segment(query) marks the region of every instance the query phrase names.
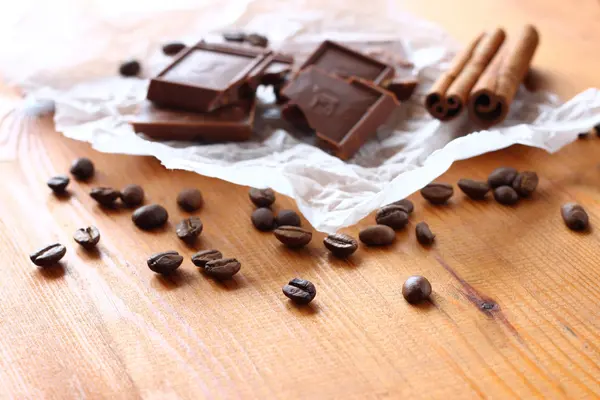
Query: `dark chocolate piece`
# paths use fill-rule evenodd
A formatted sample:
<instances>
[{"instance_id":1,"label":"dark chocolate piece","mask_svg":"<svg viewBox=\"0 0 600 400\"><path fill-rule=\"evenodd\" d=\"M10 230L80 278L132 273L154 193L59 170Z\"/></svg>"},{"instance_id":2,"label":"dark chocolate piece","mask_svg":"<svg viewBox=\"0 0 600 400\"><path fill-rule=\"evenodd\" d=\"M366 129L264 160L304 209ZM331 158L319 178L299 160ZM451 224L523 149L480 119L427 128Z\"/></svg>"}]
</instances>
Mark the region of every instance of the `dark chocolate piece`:
<instances>
[{"instance_id":1,"label":"dark chocolate piece","mask_svg":"<svg viewBox=\"0 0 600 400\"><path fill-rule=\"evenodd\" d=\"M326 40L311 54L305 63L301 66L301 70L311 66L316 67L328 73L336 75L342 78L347 78L356 77L371 81L379 85L384 84L394 76L394 69L389 65L367 55L356 51L332 41Z\"/></svg>"},{"instance_id":2,"label":"dark chocolate piece","mask_svg":"<svg viewBox=\"0 0 600 400\"><path fill-rule=\"evenodd\" d=\"M299 73L297 77L283 89L283 95L289 99L288 107L296 107L304 116L309 126L316 131L318 138L332 150L334 154L342 159L348 159L369 139L376 134L377 128L384 123L399 104L391 93L364 80L353 78L348 81L328 74L315 67L309 67Z\"/></svg>"},{"instance_id":3,"label":"dark chocolate piece","mask_svg":"<svg viewBox=\"0 0 600 400\"><path fill-rule=\"evenodd\" d=\"M393 93L398 101L406 101L410 99L416 88L418 84L417 80L409 78L404 78L402 79L395 79L388 83L385 87L385 89Z\"/></svg>"},{"instance_id":4,"label":"dark chocolate piece","mask_svg":"<svg viewBox=\"0 0 600 400\"><path fill-rule=\"evenodd\" d=\"M160 106L192 111L207 112L229 104L233 104L252 96L261 76L271 62L273 53L267 51L258 53L254 50L219 44L211 44L200 42L194 46L182 51L169 66L164 69L159 75L151 80L146 98Z\"/></svg>"},{"instance_id":5,"label":"dark chocolate piece","mask_svg":"<svg viewBox=\"0 0 600 400\"><path fill-rule=\"evenodd\" d=\"M275 53L272 60L267 67L264 72L261 78L260 83L263 85L270 85L277 86L281 85L285 82L286 78L291 71L293 66L294 58L291 56L279 53Z\"/></svg>"},{"instance_id":6,"label":"dark chocolate piece","mask_svg":"<svg viewBox=\"0 0 600 400\"><path fill-rule=\"evenodd\" d=\"M226 141L243 141L251 138L255 109L255 101L250 101L247 105L238 105L223 107L209 113L197 113L160 108L146 100L141 106L131 123L135 132L142 133L152 138L162 140L204 140L213 142Z\"/></svg>"}]
</instances>

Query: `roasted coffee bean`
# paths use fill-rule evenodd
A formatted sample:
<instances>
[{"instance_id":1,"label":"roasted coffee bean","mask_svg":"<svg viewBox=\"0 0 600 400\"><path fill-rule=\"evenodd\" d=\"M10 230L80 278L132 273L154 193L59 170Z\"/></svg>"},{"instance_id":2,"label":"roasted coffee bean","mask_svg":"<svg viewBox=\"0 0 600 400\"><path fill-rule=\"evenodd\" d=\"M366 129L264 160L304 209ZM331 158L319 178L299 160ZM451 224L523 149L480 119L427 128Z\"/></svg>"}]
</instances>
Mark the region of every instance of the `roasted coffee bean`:
<instances>
[{"instance_id":1,"label":"roasted coffee bean","mask_svg":"<svg viewBox=\"0 0 600 400\"><path fill-rule=\"evenodd\" d=\"M316 289L313 283L303 279L295 278L291 280L282 289L284 295L294 302L298 304L308 304L315 298L316 294Z\"/></svg>"},{"instance_id":2,"label":"roasted coffee bean","mask_svg":"<svg viewBox=\"0 0 600 400\"><path fill-rule=\"evenodd\" d=\"M511 186L518 172L515 168L509 167L500 167L491 172L488 178L488 183L492 189L502 186Z\"/></svg>"},{"instance_id":3,"label":"roasted coffee bean","mask_svg":"<svg viewBox=\"0 0 600 400\"><path fill-rule=\"evenodd\" d=\"M589 138L589 132L582 132L578 134L578 139L585 139Z\"/></svg>"},{"instance_id":4,"label":"roasted coffee bean","mask_svg":"<svg viewBox=\"0 0 600 400\"><path fill-rule=\"evenodd\" d=\"M213 249L209 250L203 250L198 252L193 255L191 259L194 265L198 266L203 268L209 261L221 259L223 258L223 254L220 251Z\"/></svg>"},{"instance_id":5,"label":"roasted coffee bean","mask_svg":"<svg viewBox=\"0 0 600 400\"><path fill-rule=\"evenodd\" d=\"M357 250L358 246L358 242L352 237L348 235L339 233L337 234L329 235L323 241L326 248L335 256L341 258L345 258L353 254Z\"/></svg>"},{"instance_id":6,"label":"roasted coffee bean","mask_svg":"<svg viewBox=\"0 0 600 400\"><path fill-rule=\"evenodd\" d=\"M427 223L423 222L419 222L416 226L416 235L417 241L421 244L426 246L431 245L434 241L436 235L432 233Z\"/></svg>"},{"instance_id":7,"label":"roasted coffee bean","mask_svg":"<svg viewBox=\"0 0 600 400\"><path fill-rule=\"evenodd\" d=\"M89 227L76 230L73 237L75 241L83 247L87 249L92 248L96 246L100 239L100 233L98 229L93 226L89 226Z\"/></svg>"},{"instance_id":8,"label":"roasted coffee bean","mask_svg":"<svg viewBox=\"0 0 600 400\"><path fill-rule=\"evenodd\" d=\"M132 220L138 228L145 230L149 230L157 228L163 226L167 222L168 218L168 213L166 209L160 205L156 204L149 205L143 206L134 211L132 215Z\"/></svg>"},{"instance_id":9,"label":"roasted coffee bean","mask_svg":"<svg viewBox=\"0 0 600 400\"><path fill-rule=\"evenodd\" d=\"M188 212L192 212L197 210L202 207L204 202L203 197L201 193L198 189L189 188L183 190L178 194L177 199L177 204L184 210Z\"/></svg>"},{"instance_id":10,"label":"roasted coffee bean","mask_svg":"<svg viewBox=\"0 0 600 400\"><path fill-rule=\"evenodd\" d=\"M402 293L406 301L411 304L416 304L421 302L429 298L432 292L432 288L430 283L425 277L421 276L412 276L407 279L403 285L402 289Z\"/></svg>"},{"instance_id":11,"label":"roasted coffee bean","mask_svg":"<svg viewBox=\"0 0 600 400\"><path fill-rule=\"evenodd\" d=\"M30 254L30 260L36 265L42 267L46 267L54 265L60 261L66 253L66 248L62 244L56 243L49 246L43 248L39 250L34 253Z\"/></svg>"},{"instance_id":12,"label":"roasted coffee bean","mask_svg":"<svg viewBox=\"0 0 600 400\"><path fill-rule=\"evenodd\" d=\"M376 220L377 224L389 226L393 229L401 229L405 227L408 223L408 213L406 213L403 207L394 205L389 205L383 207L377 211L376 216Z\"/></svg>"},{"instance_id":13,"label":"roasted coffee bean","mask_svg":"<svg viewBox=\"0 0 600 400\"><path fill-rule=\"evenodd\" d=\"M246 34L242 32L225 32L227 33L223 33L223 38L225 41L232 42L241 42L245 41L246 37Z\"/></svg>"},{"instance_id":14,"label":"roasted coffee bean","mask_svg":"<svg viewBox=\"0 0 600 400\"><path fill-rule=\"evenodd\" d=\"M421 189L420 194L421 192L422 197L429 201L431 204L438 205L445 204L453 195L453 189L452 185L447 184L443 183L431 183Z\"/></svg>"},{"instance_id":15,"label":"roasted coffee bean","mask_svg":"<svg viewBox=\"0 0 600 400\"><path fill-rule=\"evenodd\" d=\"M259 34L254 33L252 34L246 35L245 40L247 42L253 46L262 47L264 48L267 47L269 42L267 37L264 36Z\"/></svg>"},{"instance_id":16,"label":"roasted coffee bean","mask_svg":"<svg viewBox=\"0 0 600 400\"><path fill-rule=\"evenodd\" d=\"M172 56L177 54L187 47L186 46L185 44L181 42L171 42L163 45L162 48L163 53L168 56Z\"/></svg>"},{"instance_id":17,"label":"roasted coffee bean","mask_svg":"<svg viewBox=\"0 0 600 400\"><path fill-rule=\"evenodd\" d=\"M209 261L205 264L203 269L205 273L213 278L220 280L224 280L229 279L239 272L241 268L241 263L237 259L233 258L222 258Z\"/></svg>"},{"instance_id":18,"label":"roasted coffee bean","mask_svg":"<svg viewBox=\"0 0 600 400\"><path fill-rule=\"evenodd\" d=\"M142 187L138 185L134 184L130 184L125 187L121 190L120 197L122 201L126 206L131 207L135 207L143 203L144 197L144 191Z\"/></svg>"},{"instance_id":19,"label":"roasted coffee bean","mask_svg":"<svg viewBox=\"0 0 600 400\"><path fill-rule=\"evenodd\" d=\"M537 173L530 171L525 171L518 174L513 182L512 186L518 194L522 197L529 197L536 189L538 185L539 179Z\"/></svg>"},{"instance_id":20,"label":"roasted coffee bean","mask_svg":"<svg viewBox=\"0 0 600 400\"><path fill-rule=\"evenodd\" d=\"M493 192L494 197L497 202L504 205L512 205L516 204L519 200L519 196L515 190L510 186L501 186L494 189Z\"/></svg>"},{"instance_id":21,"label":"roasted coffee bean","mask_svg":"<svg viewBox=\"0 0 600 400\"><path fill-rule=\"evenodd\" d=\"M569 229L576 231L583 231L589 229L589 218L587 213L584 208L580 205L575 203L567 203L561 207L561 213L562 217Z\"/></svg>"},{"instance_id":22,"label":"roasted coffee bean","mask_svg":"<svg viewBox=\"0 0 600 400\"><path fill-rule=\"evenodd\" d=\"M300 227L290 226L282 226L277 228L274 232L276 238L282 243L288 247L293 248L297 248L302 247L306 245L311 241L312 237L312 232L309 231Z\"/></svg>"},{"instance_id":23,"label":"roasted coffee bean","mask_svg":"<svg viewBox=\"0 0 600 400\"><path fill-rule=\"evenodd\" d=\"M275 221L273 213L271 209L265 207L261 207L256 209L251 216L251 220L256 229L263 231L271 231L274 227L274 221Z\"/></svg>"},{"instance_id":24,"label":"roasted coffee bean","mask_svg":"<svg viewBox=\"0 0 600 400\"><path fill-rule=\"evenodd\" d=\"M199 217L194 216L189 218L185 219L178 224L176 228L176 233L179 238L184 241L189 243L195 241L201 233L203 229L203 225Z\"/></svg>"},{"instance_id":25,"label":"roasted coffee bean","mask_svg":"<svg viewBox=\"0 0 600 400\"><path fill-rule=\"evenodd\" d=\"M124 77L133 77L138 75L141 71L141 65L139 61L135 60L129 60L122 63L119 68L119 74Z\"/></svg>"},{"instance_id":26,"label":"roasted coffee bean","mask_svg":"<svg viewBox=\"0 0 600 400\"><path fill-rule=\"evenodd\" d=\"M115 201L120 197L120 192L112 188L106 187L95 187L90 192L90 196L97 202L101 205L105 207L112 207L115 205Z\"/></svg>"},{"instance_id":27,"label":"roasted coffee bean","mask_svg":"<svg viewBox=\"0 0 600 400\"><path fill-rule=\"evenodd\" d=\"M51 188L54 193L60 194L64 193L70 181L69 177L65 175L58 175L49 179L47 182L48 187Z\"/></svg>"},{"instance_id":28,"label":"roasted coffee bean","mask_svg":"<svg viewBox=\"0 0 600 400\"><path fill-rule=\"evenodd\" d=\"M375 225L364 228L359 234L359 238L361 242L368 246L384 246L389 245L394 242L396 236L395 231L391 228L385 225Z\"/></svg>"},{"instance_id":29,"label":"roasted coffee bean","mask_svg":"<svg viewBox=\"0 0 600 400\"><path fill-rule=\"evenodd\" d=\"M296 212L292 210L285 209L279 211L276 216L275 221L277 226L301 226L301 221L300 217Z\"/></svg>"},{"instance_id":30,"label":"roasted coffee bean","mask_svg":"<svg viewBox=\"0 0 600 400\"><path fill-rule=\"evenodd\" d=\"M78 158L72 162L70 169L70 173L79 181L85 181L90 179L94 175L95 169L94 165L90 159L86 158Z\"/></svg>"},{"instance_id":31,"label":"roasted coffee bean","mask_svg":"<svg viewBox=\"0 0 600 400\"><path fill-rule=\"evenodd\" d=\"M474 200L483 200L487 194L490 190L490 186L487 182L468 179L460 179L457 184L460 189L464 193L470 198Z\"/></svg>"},{"instance_id":32,"label":"roasted coffee bean","mask_svg":"<svg viewBox=\"0 0 600 400\"><path fill-rule=\"evenodd\" d=\"M158 253L153 255L147 259L147 264L150 269L155 272L161 274L169 274L175 271L181 265L183 261L183 257L176 251L169 251Z\"/></svg>"},{"instance_id":33,"label":"roasted coffee bean","mask_svg":"<svg viewBox=\"0 0 600 400\"><path fill-rule=\"evenodd\" d=\"M264 189L251 188L249 192L249 196L252 202L258 207L270 207L275 201L275 193L272 189L268 188Z\"/></svg>"},{"instance_id":34,"label":"roasted coffee bean","mask_svg":"<svg viewBox=\"0 0 600 400\"><path fill-rule=\"evenodd\" d=\"M411 214L413 212L414 208L414 204L408 199L404 199L388 204L397 206L402 207L407 214Z\"/></svg>"}]
</instances>

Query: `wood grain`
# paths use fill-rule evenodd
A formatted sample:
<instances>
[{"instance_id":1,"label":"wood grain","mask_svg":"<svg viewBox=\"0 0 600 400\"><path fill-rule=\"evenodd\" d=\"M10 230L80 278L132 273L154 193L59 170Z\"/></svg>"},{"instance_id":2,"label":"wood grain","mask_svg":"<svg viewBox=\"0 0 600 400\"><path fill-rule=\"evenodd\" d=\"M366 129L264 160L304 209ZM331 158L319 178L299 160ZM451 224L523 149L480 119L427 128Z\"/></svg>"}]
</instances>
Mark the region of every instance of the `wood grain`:
<instances>
[{"instance_id":1,"label":"wood grain","mask_svg":"<svg viewBox=\"0 0 600 400\"><path fill-rule=\"evenodd\" d=\"M537 194L515 207L504 207L492 201L472 202L458 192L448 207L432 207L415 194L416 209L409 227L390 249L360 249L348 262L331 258L321 244L324 235L316 234L309 248L293 252L282 247L271 234L255 232L248 219L252 210L245 188L182 171L167 171L153 158L99 154L85 144L67 139L54 131L51 119L11 114L3 118L0 133L0 257L2 263L0 329L0 397L17 399L134 398L162 399L235 398L427 398L600 398L600 270L598 266L600 181L600 138L579 141L552 155L519 146L456 164L439 181L454 183L461 177L481 179L500 164L539 172L541 179ZM426 0L408 7L442 25L463 42L484 28L501 23L509 30L529 21L539 26L543 40L535 65L542 84L566 97L598 83L600 31L596 28L600 7L596 1L565 2L536 0L495 2ZM87 193L92 185L122 186L140 182L147 192L147 202L163 203L171 215L168 227L156 233L140 232L131 222L131 210L106 211L97 207ZM175 204L175 194L184 187L201 188L207 204L198 214L206 226L199 244L190 249L176 238L173 225L186 216ZM242 272L232 281L221 284L204 277L188 260L195 249L215 248L242 261ZM59 199L44 185L49 176L67 171L71 160L79 156L92 157L99 172L90 184L71 182L71 197ZM145 260L152 252L175 249L187 257L181 272L170 278L159 278L146 267ZM402 300L401 283L412 273L429 277L434 289L433 304L414 307ZM595 228L587 235L567 231L560 217L560 205L571 200L585 205ZM295 307L281 294L282 285L297 275L316 284L318 295L310 307ZM69 247L61 268L39 270L29 262L28 253L56 240ZM92 224L102 232L98 253L82 251L71 238L75 229ZM420 248L413 234L415 224L425 219L438 238L432 249ZM345 232L356 236L359 228L373 222L372 216ZM294 208L292 201L279 196L278 208Z\"/></svg>"}]
</instances>

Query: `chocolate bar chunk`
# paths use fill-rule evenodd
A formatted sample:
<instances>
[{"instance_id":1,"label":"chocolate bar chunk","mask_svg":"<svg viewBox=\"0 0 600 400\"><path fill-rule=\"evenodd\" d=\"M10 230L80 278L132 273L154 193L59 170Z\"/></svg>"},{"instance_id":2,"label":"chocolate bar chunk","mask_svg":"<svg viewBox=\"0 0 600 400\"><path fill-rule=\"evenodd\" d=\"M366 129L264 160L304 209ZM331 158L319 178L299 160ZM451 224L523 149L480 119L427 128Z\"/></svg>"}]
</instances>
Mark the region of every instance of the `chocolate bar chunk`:
<instances>
[{"instance_id":1,"label":"chocolate bar chunk","mask_svg":"<svg viewBox=\"0 0 600 400\"><path fill-rule=\"evenodd\" d=\"M416 88L418 84L417 80L412 78L405 78L403 79L395 79L388 83L385 87L385 89L393 93L398 101L406 101L410 99Z\"/></svg>"},{"instance_id":2,"label":"chocolate bar chunk","mask_svg":"<svg viewBox=\"0 0 600 400\"><path fill-rule=\"evenodd\" d=\"M301 113L309 126L316 131L318 138L331 149L335 155L342 159L348 159L369 139L375 135L377 128L385 122L391 114L399 105L392 93L382 89L365 80L354 78L346 80L330 75L315 67L309 67L299 73L297 77L284 88L282 94L290 100L283 115L293 115L295 119L299 115L289 107L296 107Z\"/></svg>"},{"instance_id":3,"label":"chocolate bar chunk","mask_svg":"<svg viewBox=\"0 0 600 400\"><path fill-rule=\"evenodd\" d=\"M227 106L208 113L200 113L172 110L160 108L148 101L142 104L131 123L135 132L142 133L152 138L162 140L201 140L213 142L230 141L243 141L249 139L251 135L255 111L255 100L237 105Z\"/></svg>"},{"instance_id":4,"label":"chocolate bar chunk","mask_svg":"<svg viewBox=\"0 0 600 400\"><path fill-rule=\"evenodd\" d=\"M367 55L356 51L332 41L326 40L311 54L305 63L301 66L301 70L311 66L316 67L328 73L336 75L342 78L347 78L356 77L372 81L376 84L380 85L391 79L394 75L394 69L389 65Z\"/></svg>"},{"instance_id":5,"label":"chocolate bar chunk","mask_svg":"<svg viewBox=\"0 0 600 400\"><path fill-rule=\"evenodd\" d=\"M264 72L261 78L260 83L263 85L278 85L282 84L285 79L292 69L294 58L291 56L280 53L275 53L272 60L267 67Z\"/></svg>"},{"instance_id":6,"label":"chocolate bar chunk","mask_svg":"<svg viewBox=\"0 0 600 400\"><path fill-rule=\"evenodd\" d=\"M204 112L212 111L220 107L238 102L252 96L261 76L272 60L272 53L268 51L258 52L238 47L201 42L179 54L173 62L156 77L151 80L147 95L147 99L161 106L185 110Z\"/></svg>"}]
</instances>

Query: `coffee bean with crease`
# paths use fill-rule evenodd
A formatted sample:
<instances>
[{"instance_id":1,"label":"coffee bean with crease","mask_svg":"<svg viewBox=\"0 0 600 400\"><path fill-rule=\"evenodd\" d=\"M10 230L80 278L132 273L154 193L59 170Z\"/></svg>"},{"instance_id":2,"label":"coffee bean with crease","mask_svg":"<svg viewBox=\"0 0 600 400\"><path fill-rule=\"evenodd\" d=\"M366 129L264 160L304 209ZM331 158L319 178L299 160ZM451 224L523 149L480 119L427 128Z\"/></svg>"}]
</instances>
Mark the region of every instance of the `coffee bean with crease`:
<instances>
[{"instance_id":1,"label":"coffee bean with crease","mask_svg":"<svg viewBox=\"0 0 600 400\"><path fill-rule=\"evenodd\" d=\"M488 178L488 183L492 189L502 186L511 186L518 173L517 169L510 167L500 167L491 172Z\"/></svg>"},{"instance_id":2,"label":"coffee bean with crease","mask_svg":"<svg viewBox=\"0 0 600 400\"><path fill-rule=\"evenodd\" d=\"M272 189L268 188L264 189L251 188L249 192L249 196L252 202L258 207L270 207L275 201L275 193Z\"/></svg>"},{"instance_id":3,"label":"coffee bean with crease","mask_svg":"<svg viewBox=\"0 0 600 400\"><path fill-rule=\"evenodd\" d=\"M70 173L74 176L76 180L81 181L86 181L93 177L94 173L95 173L95 169L94 165L90 159L84 157L76 159L72 163L70 169Z\"/></svg>"},{"instance_id":4,"label":"coffee bean with crease","mask_svg":"<svg viewBox=\"0 0 600 400\"><path fill-rule=\"evenodd\" d=\"M48 187L55 193L57 194L61 194L65 192L68 185L70 181L69 177L65 175L58 175L49 179L47 182Z\"/></svg>"},{"instance_id":5,"label":"coffee bean with crease","mask_svg":"<svg viewBox=\"0 0 600 400\"><path fill-rule=\"evenodd\" d=\"M251 216L251 220L255 228L261 231L271 231L274 227L275 223L275 219L273 213L271 209L265 207L261 207L256 209Z\"/></svg>"},{"instance_id":6,"label":"coffee bean with crease","mask_svg":"<svg viewBox=\"0 0 600 400\"><path fill-rule=\"evenodd\" d=\"M407 279L403 285L402 290L403 296L408 303L413 304L417 304L425 300L429 299L432 292L432 288L430 283L425 277L421 276L412 276Z\"/></svg>"},{"instance_id":7,"label":"coffee bean with crease","mask_svg":"<svg viewBox=\"0 0 600 400\"><path fill-rule=\"evenodd\" d=\"M162 48L163 53L168 56L172 56L177 54L187 47L186 46L185 44L181 42L170 42L163 45Z\"/></svg>"},{"instance_id":8,"label":"coffee bean with crease","mask_svg":"<svg viewBox=\"0 0 600 400\"><path fill-rule=\"evenodd\" d=\"M339 258L345 258L353 254L357 250L358 246L358 242L354 238L350 236L345 234L339 233L327 236L323 241L326 248L335 256Z\"/></svg>"},{"instance_id":9,"label":"coffee bean with crease","mask_svg":"<svg viewBox=\"0 0 600 400\"><path fill-rule=\"evenodd\" d=\"M391 228L385 225L372 225L374 226L369 226L363 229L359 232L359 238L361 242L368 246L384 246L392 244L394 242L396 235L395 231Z\"/></svg>"},{"instance_id":10,"label":"coffee bean with crease","mask_svg":"<svg viewBox=\"0 0 600 400\"><path fill-rule=\"evenodd\" d=\"M73 238L77 243L86 249L90 249L96 246L100 239L100 233L98 229L94 226L90 226L86 228L81 228L75 231Z\"/></svg>"},{"instance_id":11,"label":"coffee bean with crease","mask_svg":"<svg viewBox=\"0 0 600 400\"><path fill-rule=\"evenodd\" d=\"M29 255L31 261L36 265L42 267L47 267L52 266L56 264L63 258L66 253L66 247L59 243L56 243L45 247Z\"/></svg>"},{"instance_id":12,"label":"coffee bean with crease","mask_svg":"<svg viewBox=\"0 0 600 400\"><path fill-rule=\"evenodd\" d=\"M403 207L394 205L389 205L383 207L377 211L376 216L376 220L377 224L381 225L385 225L397 230L404 228L408 223L408 214Z\"/></svg>"},{"instance_id":13,"label":"coffee bean with crease","mask_svg":"<svg viewBox=\"0 0 600 400\"><path fill-rule=\"evenodd\" d=\"M142 187L135 184L131 184L126 186L121 190L120 195L121 201L128 207L134 207L138 206L143 203L144 197L144 191Z\"/></svg>"},{"instance_id":14,"label":"coffee bean with crease","mask_svg":"<svg viewBox=\"0 0 600 400\"><path fill-rule=\"evenodd\" d=\"M135 60L129 60L122 62L120 66L119 67L119 74L124 77L134 77L139 75L141 71L141 65L139 61Z\"/></svg>"},{"instance_id":15,"label":"coffee bean with crease","mask_svg":"<svg viewBox=\"0 0 600 400\"><path fill-rule=\"evenodd\" d=\"M90 195L96 202L105 207L114 207L116 201L120 196L120 192L114 188L106 187L97 187L90 190Z\"/></svg>"},{"instance_id":16,"label":"coffee bean with crease","mask_svg":"<svg viewBox=\"0 0 600 400\"><path fill-rule=\"evenodd\" d=\"M190 258L195 266L204 268L206 264L210 261L221 259L223 258L223 254L218 250L214 249L206 250L199 251Z\"/></svg>"},{"instance_id":17,"label":"coffee bean with crease","mask_svg":"<svg viewBox=\"0 0 600 400\"><path fill-rule=\"evenodd\" d=\"M297 304L305 305L311 302L315 298L316 294L316 288L312 282L303 279L295 278L288 282L282 289L284 295Z\"/></svg>"},{"instance_id":18,"label":"coffee bean with crease","mask_svg":"<svg viewBox=\"0 0 600 400\"><path fill-rule=\"evenodd\" d=\"M256 33L246 35L244 41L254 46L266 48L267 47L269 42L267 37Z\"/></svg>"},{"instance_id":19,"label":"coffee bean with crease","mask_svg":"<svg viewBox=\"0 0 600 400\"><path fill-rule=\"evenodd\" d=\"M275 222L277 226L301 226L301 220L299 215L293 210L283 209L278 212L275 218Z\"/></svg>"},{"instance_id":20,"label":"coffee bean with crease","mask_svg":"<svg viewBox=\"0 0 600 400\"><path fill-rule=\"evenodd\" d=\"M201 233L203 229L203 225L199 217L193 216L194 217L187 218L181 221L176 227L176 233L179 238L180 239L185 242L190 243L194 242Z\"/></svg>"},{"instance_id":21,"label":"coffee bean with crease","mask_svg":"<svg viewBox=\"0 0 600 400\"><path fill-rule=\"evenodd\" d=\"M518 174L512 184L513 189L522 197L528 197L535 191L537 187L539 182L539 178L536 172L530 171L525 171Z\"/></svg>"},{"instance_id":22,"label":"coffee bean with crease","mask_svg":"<svg viewBox=\"0 0 600 400\"><path fill-rule=\"evenodd\" d=\"M584 208L580 205L576 203L566 203L561 208L561 215L565 223L569 229L576 231L584 231L589 229L589 218L587 213Z\"/></svg>"},{"instance_id":23,"label":"coffee bean with crease","mask_svg":"<svg viewBox=\"0 0 600 400\"><path fill-rule=\"evenodd\" d=\"M183 261L183 257L177 252L172 250L168 251L159 253L153 255L147 259L147 264L150 269L155 272L161 274L165 275L169 274L173 272L180 267Z\"/></svg>"},{"instance_id":24,"label":"coffee bean with crease","mask_svg":"<svg viewBox=\"0 0 600 400\"><path fill-rule=\"evenodd\" d=\"M241 263L237 259L233 258L222 258L209 261L204 265L203 270L206 274L215 279L220 280L224 280L232 278L236 274L240 271L241 267Z\"/></svg>"},{"instance_id":25,"label":"coffee bean with crease","mask_svg":"<svg viewBox=\"0 0 600 400\"><path fill-rule=\"evenodd\" d=\"M246 34L243 32L237 31L233 31L231 32L227 32L222 35L224 40L230 42L244 42L246 38Z\"/></svg>"},{"instance_id":26,"label":"coffee bean with crease","mask_svg":"<svg viewBox=\"0 0 600 400\"><path fill-rule=\"evenodd\" d=\"M516 204L519 200L519 196L515 190L510 186L501 186L494 189L493 192L494 197L497 202L504 205L512 205Z\"/></svg>"},{"instance_id":27,"label":"coffee bean with crease","mask_svg":"<svg viewBox=\"0 0 600 400\"><path fill-rule=\"evenodd\" d=\"M282 243L288 247L293 248L297 248L306 246L310 242L312 238L312 232L309 231L300 227L290 226L282 226L277 228L274 232L276 238Z\"/></svg>"},{"instance_id":28,"label":"coffee bean with crease","mask_svg":"<svg viewBox=\"0 0 600 400\"><path fill-rule=\"evenodd\" d=\"M443 183L431 183L422 188L420 192L423 198L424 198L432 204L439 205L446 204L449 199L453 196L453 189L452 185L447 184Z\"/></svg>"},{"instance_id":29,"label":"coffee bean with crease","mask_svg":"<svg viewBox=\"0 0 600 400\"><path fill-rule=\"evenodd\" d=\"M187 188L180 191L178 195L176 200L179 207L185 211L190 212L196 211L202 207L204 203L203 197L201 193L198 189L192 188Z\"/></svg>"},{"instance_id":30,"label":"coffee bean with crease","mask_svg":"<svg viewBox=\"0 0 600 400\"><path fill-rule=\"evenodd\" d=\"M168 213L166 209L160 205L156 204L151 204L149 205L143 206L135 210L132 215L132 220L137 227L144 230L149 230L161 227L167 222L168 218Z\"/></svg>"},{"instance_id":31,"label":"coffee bean with crease","mask_svg":"<svg viewBox=\"0 0 600 400\"><path fill-rule=\"evenodd\" d=\"M414 210L414 205L412 201L408 199L404 199L388 204L390 205L394 205L403 208L406 213L410 215Z\"/></svg>"},{"instance_id":32,"label":"coffee bean with crease","mask_svg":"<svg viewBox=\"0 0 600 400\"><path fill-rule=\"evenodd\" d=\"M419 222L416 226L416 237L418 242L423 245L426 246L433 244L436 235L432 233L427 223L423 222Z\"/></svg>"},{"instance_id":33,"label":"coffee bean with crease","mask_svg":"<svg viewBox=\"0 0 600 400\"><path fill-rule=\"evenodd\" d=\"M463 179L465 178L459 180L457 184L461 191L470 198L474 200L483 200L486 196L490 189L488 182L482 181L478 181L470 179Z\"/></svg>"}]
</instances>

